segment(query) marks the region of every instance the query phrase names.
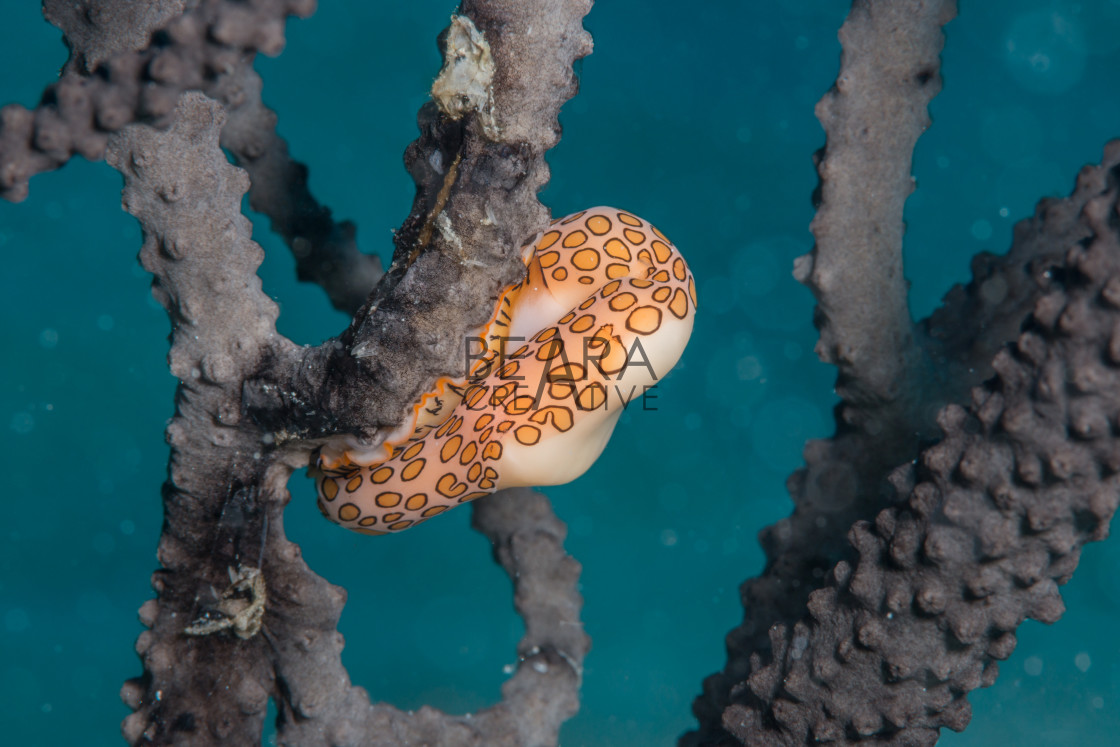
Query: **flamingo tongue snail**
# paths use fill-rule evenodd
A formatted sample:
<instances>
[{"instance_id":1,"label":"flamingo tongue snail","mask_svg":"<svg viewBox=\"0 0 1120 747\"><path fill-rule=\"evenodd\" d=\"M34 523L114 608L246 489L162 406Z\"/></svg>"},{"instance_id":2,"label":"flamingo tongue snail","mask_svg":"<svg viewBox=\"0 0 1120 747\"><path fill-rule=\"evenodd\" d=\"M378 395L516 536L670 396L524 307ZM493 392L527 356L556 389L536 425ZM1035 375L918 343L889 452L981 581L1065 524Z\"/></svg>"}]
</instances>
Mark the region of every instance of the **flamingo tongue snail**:
<instances>
[{"instance_id":1,"label":"flamingo tongue snail","mask_svg":"<svg viewBox=\"0 0 1120 747\"><path fill-rule=\"evenodd\" d=\"M525 280L503 292L479 342L477 362L466 379L443 379L413 407L413 415L376 450L324 446L314 470L322 514L348 528L373 535L401 531L459 505L507 487L553 485L572 481L592 465L605 446L625 405L667 373L680 357L691 333L696 305L695 282L680 252L652 225L625 211L601 206L559 219L532 245Z\"/></svg>"}]
</instances>

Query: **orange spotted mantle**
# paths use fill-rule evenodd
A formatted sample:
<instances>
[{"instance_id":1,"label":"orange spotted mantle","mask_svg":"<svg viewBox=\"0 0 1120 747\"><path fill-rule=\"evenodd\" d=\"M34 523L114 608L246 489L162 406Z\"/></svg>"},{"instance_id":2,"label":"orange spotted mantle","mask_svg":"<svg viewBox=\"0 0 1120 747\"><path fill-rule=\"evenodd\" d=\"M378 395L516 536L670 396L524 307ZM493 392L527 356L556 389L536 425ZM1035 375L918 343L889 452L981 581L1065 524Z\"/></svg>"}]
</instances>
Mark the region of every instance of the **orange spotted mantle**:
<instances>
[{"instance_id":1,"label":"orange spotted mantle","mask_svg":"<svg viewBox=\"0 0 1120 747\"><path fill-rule=\"evenodd\" d=\"M442 379L418 401L408 422L375 451L324 446L314 469L322 514L348 528L371 535L402 531L454 507L507 487L563 484L587 470L602 451L625 404L637 400L677 363L691 332L696 304L695 283L682 255L658 229L629 213L604 206L558 219L533 245L525 279L499 297L495 313L475 346L478 354L467 379Z\"/></svg>"}]
</instances>

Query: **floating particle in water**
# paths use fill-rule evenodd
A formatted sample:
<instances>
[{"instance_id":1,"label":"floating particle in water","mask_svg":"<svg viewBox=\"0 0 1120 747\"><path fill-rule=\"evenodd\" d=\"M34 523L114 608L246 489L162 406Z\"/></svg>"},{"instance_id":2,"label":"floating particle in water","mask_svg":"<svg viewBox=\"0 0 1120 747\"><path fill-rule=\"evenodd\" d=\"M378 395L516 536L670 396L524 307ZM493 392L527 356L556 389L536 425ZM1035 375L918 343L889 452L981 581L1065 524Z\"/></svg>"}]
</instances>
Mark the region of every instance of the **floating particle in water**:
<instances>
[{"instance_id":1,"label":"floating particle in water","mask_svg":"<svg viewBox=\"0 0 1120 747\"><path fill-rule=\"evenodd\" d=\"M752 355L740 358L736 363L736 370L737 378L741 381L750 381L761 378L764 372L761 363L757 357Z\"/></svg>"},{"instance_id":2,"label":"floating particle in water","mask_svg":"<svg viewBox=\"0 0 1120 747\"><path fill-rule=\"evenodd\" d=\"M1091 656L1086 652L1080 652L1075 656L1074 663L1078 670L1084 673L1090 669L1091 665Z\"/></svg>"},{"instance_id":3,"label":"floating particle in water","mask_svg":"<svg viewBox=\"0 0 1120 747\"><path fill-rule=\"evenodd\" d=\"M754 356L744 355L731 347L721 347L713 352L705 365L704 375L706 397L718 403L721 410L733 412L740 408L748 413L761 400L766 392L765 362ZM734 417L731 422L740 427L747 425L742 417ZM745 359L755 357L755 364Z\"/></svg>"},{"instance_id":4,"label":"floating particle in water","mask_svg":"<svg viewBox=\"0 0 1120 747\"><path fill-rule=\"evenodd\" d=\"M982 219L977 219L972 225L970 230L971 234L975 239L983 241L991 237L992 235L992 227L989 221Z\"/></svg>"},{"instance_id":5,"label":"floating particle in water","mask_svg":"<svg viewBox=\"0 0 1120 747\"><path fill-rule=\"evenodd\" d=\"M25 411L21 411L13 415L10 422L10 426L12 430L21 435L25 435L29 433L34 429L35 423L34 417L30 413Z\"/></svg>"},{"instance_id":6,"label":"floating particle in water","mask_svg":"<svg viewBox=\"0 0 1120 747\"><path fill-rule=\"evenodd\" d=\"M50 328L45 328L40 332L38 340L41 347L48 349L52 349L56 347L58 343L59 337L57 330Z\"/></svg>"},{"instance_id":7,"label":"floating particle in water","mask_svg":"<svg viewBox=\"0 0 1120 747\"><path fill-rule=\"evenodd\" d=\"M1027 12L1014 19L1005 37L1005 63L1016 82L1026 90L1042 94L1061 94L1079 82L1084 72L1088 50L1082 26L1075 18L1058 10Z\"/></svg>"}]
</instances>

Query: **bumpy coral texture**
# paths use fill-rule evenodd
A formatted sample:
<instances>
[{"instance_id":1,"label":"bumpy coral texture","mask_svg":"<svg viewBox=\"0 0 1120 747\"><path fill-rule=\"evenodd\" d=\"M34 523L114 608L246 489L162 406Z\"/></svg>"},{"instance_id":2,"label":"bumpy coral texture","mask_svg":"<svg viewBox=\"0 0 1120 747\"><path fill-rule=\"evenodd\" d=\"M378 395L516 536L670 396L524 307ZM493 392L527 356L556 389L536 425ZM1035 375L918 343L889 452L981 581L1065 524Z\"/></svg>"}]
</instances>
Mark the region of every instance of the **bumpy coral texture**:
<instances>
[{"instance_id":1,"label":"bumpy coral texture","mask_svg":"<svg viewBox=\"0 0 1120 747\"><path fill-rule=\"evenodd\" d=\"M49 2L44 5L51 21L62 28L73 46L73 59L61 79L47 90L40 105L33 112L14 104L0 108L0 197L18 201L27 195L29 177L65 164L74 154L97 160L103 156L109 134L136 120L166 124L182 91L205 88L209 81L240 64L242 56L258 50L277 55L284 48L284 19L289 15L309 16L314 10L315 0L259 0L253 3L231 3L220 0L198 0L187 13L177 17L176 3L165 9L154 3L135 3L148 9L121 9L119 3L95 2L82 4ZM147 36L165 21L167 25L152 42ZM86 75L95 65L100 67L100 75Z\"/></svg>"},{"instance_id":2,"label":"bumpy coral texture","mask_svg":"<svg viewBox=\"0 0 1120 747\"><path fill-rule=\"evenodd\" d=\"M837 564L827 585L809 595L809 618L770 629L774 658L766 665L755 655L751 675L731 692L733 704L724 711L723 727L746 744L804 744L809 740L843 743L869 737L892 744L932 745L941 726L962 730L971 716L965 694L995 681L999 661L1008 657L1016 645L1015 629L1027 618L1054 623L1065 610L1057 587L1071 578L1084 543L1105 538L1120 495L1120 246L1118 211L1120 144L1110 144L1103 166L1082 171L1077 192L1093 191L1080 216L1089 230L1068 248L1064 259L1036 274L1041 294L1016 341L995 355L993 378L973 389L970 407L951 405L939 412L942 440L891 476L898 505L882 510L874 520L855 523L849 534L858 558Z\"/></svg>"}]
</instances>

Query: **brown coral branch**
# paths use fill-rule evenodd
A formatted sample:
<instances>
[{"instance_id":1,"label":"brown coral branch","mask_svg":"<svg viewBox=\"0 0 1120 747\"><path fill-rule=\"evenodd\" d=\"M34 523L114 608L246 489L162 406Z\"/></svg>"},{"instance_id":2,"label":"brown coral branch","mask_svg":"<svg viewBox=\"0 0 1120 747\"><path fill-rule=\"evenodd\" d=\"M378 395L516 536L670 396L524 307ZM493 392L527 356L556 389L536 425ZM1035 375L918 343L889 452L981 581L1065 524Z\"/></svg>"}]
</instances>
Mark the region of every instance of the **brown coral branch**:
<instances>
[{"instance_id":1,"label":"brown coral branch","mask_svg":"<svg viewBox=\"0 0 1120 747\"><path fill-rule=\"evenodd\" d=\"M971 718L966 693L996 680L998 664L1015 649L1015 631L1026 617L1054 623L1065 610L1057 587L1071 578L1084 543L1105 538L1120 498L1120 443L1114 429L1120 410L1120 140L1109 144L1101 166L1082 171L1076 195L1089 195L1078 218L1084 233L1051 268L1036 277L1041 295L1016 342L1000 351L992 363L996 376L973 390L968 409L950 404L938 416L943 439L891 478L903 504L883 510L872 522L857 522L849 536L859 558L836 565L826 586L810 594L808 614L792 626L778 625L770 630L774 661L758 666L733 695L736 702L723 713L724 727L745 744L806 744L810 740L843 744L866 739L888 744L933 745L942 726L962 730Z\"/></svg>"},{"instance_id":2,"label":"brown coral branch","mask_svg":"<svg viewBox=\"0 0 1120 747\"><path fill-rule=\"evenodd\" d=\"M166 433L173 450L169 478L164 488L165 525L158 552L162 567L152 579L159 600L142 608L142 619L150 628L136 643L146 667L143 680L127 684L121 695L135 710L122 727L130 743L218 742L246 744L259 738L270 686L261 637L243 639L222 635L187 637L185 627L213 612L214 601L229 584L229 570L259 566L268 505L279 497L260 488L269 462L261 458L259 434L240 426L239 388L244 371L255 369L278 348L292 345L275 333L276 305L262 292L255 272L264 254L249 237L249 223L240 213L240 198L248 188L248 177L228 163L216 143L225 113L198 94L187 94L170 130L162 132L140 125L128 126L110 140L106 160L126 177L123 205L143 223L145 239L140 261L154 275L153 292L172 318L171 372L180 380L176 414ZM234 694L229 698L210 698L217 690Z\"/></svg>"},{"instance_id":3,"label":"brown coral branch","mask_svg":"<svg viewBox=\"0 0 1120 747\"><path fill-rule=\"evenodd\" d=\"M408 147L405 162L418 187L411 213L397 232L394 260L369 301L336 343L309 349L298 359L276 364L274 377L246 383L245 404L253 419L271 429L294 428L307 439L348 432L374 441L384 429L396 426L410 406L441 375L464 375L464 341L488 320L499 292L524 274L521 245L547 225L547 212L536 197L550 175L544 155L559 139L558 109L578 88L571 65L591 51L591 40L581 23L591 4L585 0L562 2L500 0L489 2L463 2L458 19L467 19L487 43L494 70L484 103L463 113L443 111L434 103L425 104L418 115L421 136ZM447 31L441 37L447 61L460 57Z\"/></svg>"},{"instance_id":4,"label":"brown coral branch","mask_svg":"<svg viewBox=\"0 0 1120 747\"><path fill-rule=\"evenodd\" d=\"M929 433L931 414L948 401L969 401L969 390L993 374L991 361L1007 342L1016 338L1030 311L1046 308L1055 276L1062 277L1066 250L1095 231L1088 216L1107 190L1116 150L1111 148L1102 167L1083 173L1070 199L1043 201L1033 219L1017 225L1014 245L1006 257L979 256L974 262L974 282L947 295L945 306L919 327L920 353L893 357L882 345L884 328L891 339L890 321L909 327L909 315L895 303L900 280L901 204L912 189L908 165L913 141L928 122L925 109L938 69L928 56L941 47L938 26L948 18L951 7L918 3L904 16L892 15L898 8L857 0L841 35L846 50L839 82L818 108L830 138L821 166L823 206L813 226L819 239L812 258L801 259L797 272L819 295L823 353L829 355L831 340L850 352L881 347L861 371L858 356L831 356L840 368L836 437L806 446L806 467L789 478L796 513L760 534L769 561L764 574L743 584L744 623L728 635L728 665L705 682L705 694L693 704L702 730L685 736L684 744L777 743L801 744L806 739L844 742L867 739L902 744L927 743L940 725L962 726L963 694L978 684L954 679L949 700L898 706L890 676L879 677L871 663L834 683L815 671L797 681L797 692L780 687L808 646L829 648L805 631L846 623L843 601L805 617L806 602L819 605L825 579L843 589L857 556L865 569L856 594L902 594L869 610L893 620L908 603L900 581L884 590L874 582L861 526L907 497L905 486L884 486L893 466L907 463ZM907 628L902 641L914 653L908 672L918 671L923 658L938 659L945 621L939 628ZM851 281L821 286L817 274L827 253L834 259L848 252L839 271ZM905 163L905 178L886 179L874 171L879 152L892 152L889 174ZM909 123L902 135L877 129L893 110ZM959 558L953 572L966 580L981 571L977 559ZM860 55L878 65L888 61L887 70L869 78L867 68L848 64ZM928 508L915 524L920 535L942 520ZM844 184L843 211L829 206L830 185ZM858 276L878 279L882 293L860 288ZM838 133L840 153L860 157L831 162ZM842 314L832 315L824 300L831 294ZM987 665L982 651L972 654L971 667ZM1093 526L1106 523L1111 511L1094 513ZM869 197L890 207L885 211L858 201ZM868 245L887 250L881 257L865 250ZM913 707L930 714L925 721L913 715ZM924 374L916 375L915 361L922 359ZM841 530L855 523L846 543ZM894 92L885 100L879 85ZM883 243L881 234L898 239Z\"/></svg>"},{"instance_id":5,"label":"brown coral branch","mask_svg":"<svg viewBox=\"0 0 1120 747\"><path fill-rule=\"evenodd\" d=\"M66 68L82 75L89 75L102 64L118 54L141 53L150 45L151 35L185 12L188 0L137 0L123 4L116 0L42 0L42 11L44 18L62 31L71 56Z\"/></svg>"},{"instance_id":6,"label":"brown coral branch","mask_svg":"<svg viewBox=\"0 0 1120 747\"><path fill-rule=\"evenodd\" d=\"M144 266L155 274L154 291L173 319L171 369L180 380L176 415L168 429L173 461L164 493L166 523L160 545L161 569L152 581L159 597L141 610L147 630L138 641L146 672L121 692L134 711L123 726L131 743L246 743L258 739L268 698L278 701L280 739L297 744L395 744L408 733L421 741L472 744L554 744L560 723L576 711L582 659L589 643L578 620L577 565L561 551L562 528L541 497L526 492L496 497L478 509L477 526L494 540L498 559L515 580L518 604L529 630L519 649L522 665L504 689L504 702L474 716L450 717L427 708L414 715L368 704L364 691L351 687L340 662L341 640L335 629L345 595L309 571L282 532L282 510L291 469L306 464L311 445L298 435L338 433L348 424L365 434L400 417L399 401L430 385L432 368L414 364L428 350L412 337L387 342L379 333L393 326L462 338L473 318L489 315L491 294L521 268L519 246L543 213L535 194L548 178L543 153L558 140L558 106L575 91L570 65L591 47L580 22L589 5L541 3L470 7L493 55L494 79L486 88L486 112L422 112L428 128L409 156L438 173L435 153L454 145L455 178L420 179L416 207L406 227L428 220L437 228L423 247L401 241L396 267L342 340L305 352L275 333L276 306L262 293L254 271L262 256L238 207L248 179L225 161L217 139L227 116L217 104L197 94L186 94L169 131L131 124L112 137L107 160L126 177L125 204L145 230ZM273 421L259 403L269 396L284 404L288 421ZM356 412L316 409L325 391L328 403L363 402ZM462 347L455 344L441 370L453 372ZM430 320L454 320L457 332L428 327ZM438 180L437 202L427 200Z\"/></svg>"},{"instance_id":7,"label":"brown coral branch","mask_svg":"<svg viewBox=\"0 0 1120 747\"><path fill-rule=\"evenodd\" d=\"M182 91L201 90L220 73L233 69L244 53L278 54L284 45L283 26L287 15L307 16L313 12L316 0L260 0L251 4L224 0L200 0L180 16L173 13L181 3L146 3L122 12L120 3L89 0L83 3L48 3L46 9L51 21L59 25L72 45L72 57L59 81L47 87L34 112L13 104L0 108L0 197L17 202L26 198L30 176L63 166L75 153L93 161L103 157L108 135L137 120L164 126ZM130 24L144 19L139 28Z\"/></svg>"},{"instance_id":8,"label":"brown coral branch","mask_svg":"<svg viewBox=\"0 0 1120 747\"><path fill-rule=\"evenodd\" d=\"M956 0L908 0L904 2L856 0L839 34L843 50L837 82L818 104L816 112L827 134L827 144L816 157L820 177L818 210L811 227L817 242L811 254L798 260L795 275L811 289L819 302L816 317L821 336L816 349L822 359L838 367L837 391L846 403L844 419L865 430L888 428L907 417L907 404L915 399L922 361L907 307L907 288L902 269L903 204L913 189L910 158L916 141L929 124L928 104L941 88L939 55L945 40L940 28L956 15Z\"/></svg>"},{"instance_id":9,"label":"brown coral branch","mask_svg":"<svg viewBox=\"0 0 1120 747\"><path fill-rule=\"evenodd\" d=\"M699 732L685 736L686 744L722 739L721 715L729 701L731 688L751 672L751 655L769 652L769 627L778 623L789 625L803 614L808 594L822 583L828 569L851 552L844 535L853 522L873 517L884 506L881 487L889 471L912 455L932 424L932 415L943 401L928 373L928 354L910 319L902 268L903 204L913 188L910 166L913 146L929 122L928 103L940 88L939 55L944 39L941 27L955 15L954 1L894 3L856 0L840 34L844 49L837 83L818 103L817 114L827 132L827 145L816 155L820 177L818 213L811 227L818 241L811 254L797 259L794 274L817 296L818 355L838 366L837 392L844 399L836 409L837 434L831 439L810 441L803 452L807 463L786 482L795 506L794 514L759 533L768 564L761 575L743 584L744 622L727 636L728 660L723 672L708 677L693 709L702 726Z\"/></svg>"},{"instance_id":10,"label":"brown coral branch","mask_svg":"<svg viewBox=\"0 0 1120 747\"><path fill-rule=\"evenodd\" d=\"M768 602L752 605L749 623L756 643L765 648L766 629L803 609L806 594L820 583L823 572L850 551L839 530L882 509L881 488L888 471L911 456L931 430L933 413L946 401L930 372L929 353L910 320L902 262L903 204L914 187L910 169L912 148L929 123L928 103L940 89L939 55L944 39L941 29L956 13L955 1L889 3L857 0L839 33L844 51L836 85L818 102L817 113L827 133L827 144L818 157L820 205L812 226L817 242L812 254L798 259L794 274L812 289L819 302L815 317L821 332L817 353L838 367L837 392L843 399L836 409L837 436L826 442L811 442L806 449L806 467L791 476L788 486L797 509L791 518L762 531L762 542L770 561L763 577L749 582L750 595Z\"/></svg>"},{"instance_id":11,"label":"brown coral branch","mask_svg":"<svg viewBox=\"0 0 1120 747\"><path fill-rule=\"evenodd\" d=\"M290 157L286 141L276 133L276 114L262 103L262 81L253 68L251 57L245 57L230 71L221 75L204 92L222 102L229 116L222 132L222 146L230 152L236 164L247 170L252 186L249 193L250 207L270 218L272 230L283 238L295 257L298 280L321 285L335 308L352 315L365 302L382 274L381 262L376 256L364 254L357 247L355 224L349 221L334 222L329 209L319 204L308 189L308 167Z\"/></svg>"},{"instance_id":12,"label":"brown coral branch","mask_svg":"<svg viewBox=\"0 0 1120 747\"><path fill-rule=\"evenodd\" d=\"M316 201L307 187L307 167L290 157L286 142L275 133L275 115L260 101L261 85L251 66L257 51L276 55L284 46L284 23L287 15L308 16L314 11L315 0L261 0L251 3L203 0L185 9L184 0L145 0L128 4L112 0L48 0L43 4L46 17L63 31L72 54L60 80L47 88L34 112L14 104L0 110L0 196L18 202L26 197L30 176L63 166L75 153L94 160L102 157L107 135L136 120L163 127L181 91L199 90L223 103L230 115L222 142L251 176L250 205L267 216L295 255L299 280L321 284L336 308L353 313L367 297L382 272L379 259L358 251L353 223L332 221L331 212Z\"/></svg>"},{"instance_id":13,"label":"brown coral branch","mask_svg":"<svg viewBox=\"0 0 1120 747\"><path fill-rule=\"evenodd\" d=\"M513 582L517 607L528 629L518 648L518 671L502 686L503 701L477 713L455 716L427 707L408 713L383 703L371 704L363 689L352 686L339 658L343 641L335 629L346 593L316 577L300 560L298 547L283 540L281 530L268 545L279 549L266 560L266 572L271 578L294 579L299 584L284 588L270 612L264 633L270 644L269 658L276 674L279 697L278 737L281 744L309 746L346 744L392 747L402 744L439 744L483 747L557 744L559 725L576 713L583 658L589 645L578 616L582 602L576 590L580 568L561 548L566 527L552 513L547 497L525 489L500 493L476 505L474 526L492 540L496 555Z\"/></svg>"},{"instance_id":14,"label":"brown coral branch","mask_svg":"<svg viewBox=\"0 0 1120 747\"><path fill-rule=\"evenodd\" d=\"M149 629L136 644L145 664L145 676L127 684L121 694L135 710L122 727L131 743L241 744L258 740L269 696L279 702L281 739L296 744L395 744L405 734L463 744L554 744L560 723L575 712L586 638L579 621L578 566L562 552L563 528L542 497L525 490L496 497L479 509L475 524L494 541L498 558L511 574L528 633L519 647L521 668L506 686L504 702L475 716L451 717L427 708L412 716L387 706L370 706L362 690L350 686L339 658L342 642L335 628L346 595L311 572L282 532L282 508L288 497L284 486L295 464L306 462L307 447L275 449L275 442L239 416L240 381L265 362L291 356L294 345L275 333L276 305L262 293L254 271L263 253L248 237L248 222L237 212L248 180L226 161L217 143L225 112L200 94L187 94L168 132L132 125L113 137L106 159L126 176L125 205L145 226L144 266L155 275L154 292L173 317L172 371L180 380L176 415L168 429L173 461L164 496L166 522L158 553L163 567L152 580L159 598L145 605L140 615ZM259 567L264 581L263 624L215 625L233 613L227 605L232 574Z\"/></svg>"}]
</instances>

